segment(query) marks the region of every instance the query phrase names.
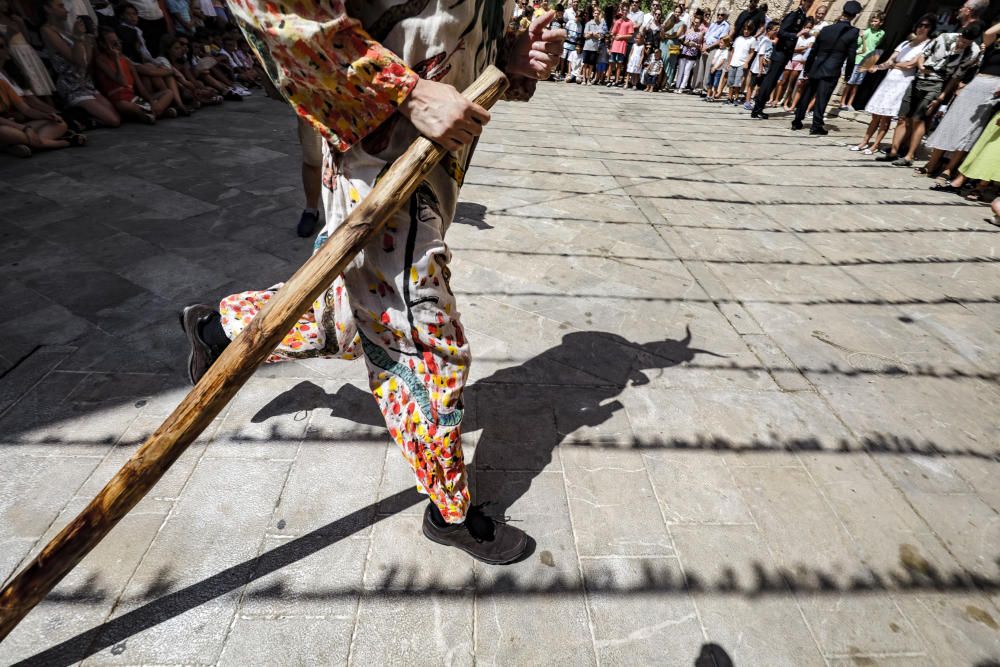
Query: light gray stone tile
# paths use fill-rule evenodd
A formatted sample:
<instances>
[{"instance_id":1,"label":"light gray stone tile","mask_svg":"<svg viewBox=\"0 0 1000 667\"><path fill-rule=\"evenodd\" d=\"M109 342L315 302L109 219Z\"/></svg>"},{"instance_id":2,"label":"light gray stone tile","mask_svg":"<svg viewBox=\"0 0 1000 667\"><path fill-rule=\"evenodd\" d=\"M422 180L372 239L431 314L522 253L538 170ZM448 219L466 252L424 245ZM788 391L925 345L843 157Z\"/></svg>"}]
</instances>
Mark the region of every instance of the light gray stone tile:
<instances>
[{"instance_id":1,"label":"light gray stone tile","mask_svg":"<svg viewBox=\"0 0 1000 667\"><path fill-rule=\"evenodd\" d=\"M824 660L790 590L779 573L762 536L753 526L688 526L673 526L672 534L707 637L727 649L735 665L764 664L792 667L824 664ZM781 642L774 641L776 627L781 629Z\"/></svg>"},{"instance_id":2,"label":"light gray stone tile","mask_svg":"<svg viewBox=\"0 0 1000 667\"><path fill-rule=\"evenodd\" d=\"M570 448L562 452L567 483L567 489L580 556L616 555L625 556L672 556L673 548L665 530L662 516L641 455L637 452Z\"/></svg>"},{"instance_id":3,"label":"light gray stone tile","mask_svg":"<svg viewBox=\"0 0 1000 667\"><path fill-rule=\"evenodd\" d=\"M693 602L683 590L672 592L655 591L643 592L643 588L648 585L648 572L655 569L658 577L669 577L675 580L681 580L681 571L675 559L606 558L602 559L583 559L582 564L593 626L595 647L600 664L624 665L657 663L670 664L683 664L695 657L693 653L704 638Z\"/></svg>"},{"instance_id":4,"label":"light gray stone tile","mask_svg":"<svg viewBox=\"0 0 1000 667\"><path fill-rule=\"evenodd\" d=\"M344 619L281 617L277 618L249 618L239 617L235 620L218 663L220 666L267 665L293 664L322 666L347 664L351 634L354 626L353 619Z\"/></svg>"}]
</instances>

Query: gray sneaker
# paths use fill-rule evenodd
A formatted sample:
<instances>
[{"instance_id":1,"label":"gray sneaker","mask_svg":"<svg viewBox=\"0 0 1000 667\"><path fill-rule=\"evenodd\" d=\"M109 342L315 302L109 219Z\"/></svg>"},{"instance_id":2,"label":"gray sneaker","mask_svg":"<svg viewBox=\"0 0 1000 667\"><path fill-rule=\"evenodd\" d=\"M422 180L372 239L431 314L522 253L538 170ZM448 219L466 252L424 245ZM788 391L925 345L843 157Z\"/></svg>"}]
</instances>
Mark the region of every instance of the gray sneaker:
<instances>
[{"instance_id":1,"label":"gray sneaker","mask_svg":"<svg viewBox=\"0 0 1000 667\"><path fill-rule=\"evenodd\" d=\"M439 525L440 519L435 520L436 508L429 503L425 510L422 531L427 538L439 544L456 547L483 562L497 565L513 563L528 555L530 548L530 539L524 531L501 522L483 513L481 505L472 506L468 511L464 522L457 524Z\"/></svg>"},{"instance_id":2,"label":"gray sneaker","mask_svg":"<svg viewBox=\"0 0 1000 667\"><path fill-rule=\"evenodd\" d=\"M180 323L190 343L190 350L188 364L188 378L192 385L196 384L212 364L222 354L226 345L212 345L203 338L202 327L213 319L220 317L218 311L204 304L195 304L185 307L180 314Z\"/></svg>"}]
</instances>

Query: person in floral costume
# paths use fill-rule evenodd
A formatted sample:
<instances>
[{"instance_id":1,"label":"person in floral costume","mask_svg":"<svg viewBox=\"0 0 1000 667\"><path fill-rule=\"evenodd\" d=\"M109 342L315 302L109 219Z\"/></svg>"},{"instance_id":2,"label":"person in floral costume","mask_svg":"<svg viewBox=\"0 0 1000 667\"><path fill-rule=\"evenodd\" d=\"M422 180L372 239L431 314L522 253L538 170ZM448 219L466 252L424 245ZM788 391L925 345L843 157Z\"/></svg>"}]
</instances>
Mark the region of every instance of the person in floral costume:
<instances>
[{"instance_id":1,"label":"person in floral costume","mask_svg":"<svg viewBox=\"0 0 1000 667\"><path fill-rule=\"evenodd\" d=\"M416 474L417 488L429 496L422 532L433 541L456 547L485 562L499 564L517 561L528 548L524 532L492 519L471 503L462 449L463 391L472 357L449 282L451 254L444 240L476 140L491 117L488 111L459 94L489 65L498 64L512 80L508 98L529 99L537 79L547 79L560 57L565 31L548 29L554 11L538 17L525 32L506 32L514 3L491 0L357 0L230 0L231 10L276 86L301 117L324 137L323 194L326 224L314 243L318 249L371 190L381 172L421 134L450 151L385 228L383 235L363 251L283 339L268 361L322 357L366 360L370 387L392 436ZM191 345L189 377L195 383L233 338L240 333L277 290L279 286L226 296L217 309L199 304L184 308L181 320Z\"/></svg>"}]
</instances>

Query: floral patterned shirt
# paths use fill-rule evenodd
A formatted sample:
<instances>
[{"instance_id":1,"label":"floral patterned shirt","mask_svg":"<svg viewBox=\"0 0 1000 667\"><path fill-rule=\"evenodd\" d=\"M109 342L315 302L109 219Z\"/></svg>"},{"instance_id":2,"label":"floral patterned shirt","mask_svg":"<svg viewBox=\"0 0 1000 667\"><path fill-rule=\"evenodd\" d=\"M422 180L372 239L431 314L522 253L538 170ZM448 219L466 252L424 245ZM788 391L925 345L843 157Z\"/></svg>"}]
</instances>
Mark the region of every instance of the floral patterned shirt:
<instances>
[{"instance_id":1,"label":"floral patterned shirt","mask_svg":"<svg viewBox=\"0 0 1000 667\"><path fill-rule=\"evenodd\" d=\"M416 84L418 76L402 59L370 36L359 21L347 15L342 0L284 0L280 3L264 0L231 0L230 7L275 84L300 115L308 121L339 151L345 151L365 137L390 117Z\"/></svg>"}]
</instances>

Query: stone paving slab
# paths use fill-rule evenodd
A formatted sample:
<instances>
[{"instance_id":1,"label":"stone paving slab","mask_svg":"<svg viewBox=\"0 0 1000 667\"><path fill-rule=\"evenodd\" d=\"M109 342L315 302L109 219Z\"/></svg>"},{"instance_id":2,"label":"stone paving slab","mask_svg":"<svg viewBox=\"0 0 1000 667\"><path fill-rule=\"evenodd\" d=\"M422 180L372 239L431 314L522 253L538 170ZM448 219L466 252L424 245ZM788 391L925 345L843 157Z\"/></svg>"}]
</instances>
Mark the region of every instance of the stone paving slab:
<instances>
[{"instance_id":1,"label":"stone paving slab","mask_svg":"<svg viewBox=\"0 0 1000 667\"><path fill-rule=\"evenodd\" d=\"M1000 308L996 229L985 222L985 208L925 189L929 182L846 150L861 129L843 118L824 139L790 132L779 113L767 124L693 98L542 84L532 105L500 104L475 156L449 236L454 286L475 358L466 397L465 442L474 496L534 537L534 554L507 569L485 566L424 540L419 527L424 501L367 393L363 363L311 360L263 367L131 515L0 646L0 662L48 665L489 664L987 667L1000 661L1000 416ZM5 304L0 340L0 577L10 576L81 508L183 397L186 350L175 316L180 306L282 281L309 255L312 245L293 233L301 202L295 122L284 106L256 97L161 125L94 133L87 149L0 162L0 298Z\"/></svg>"}]
</instances>

